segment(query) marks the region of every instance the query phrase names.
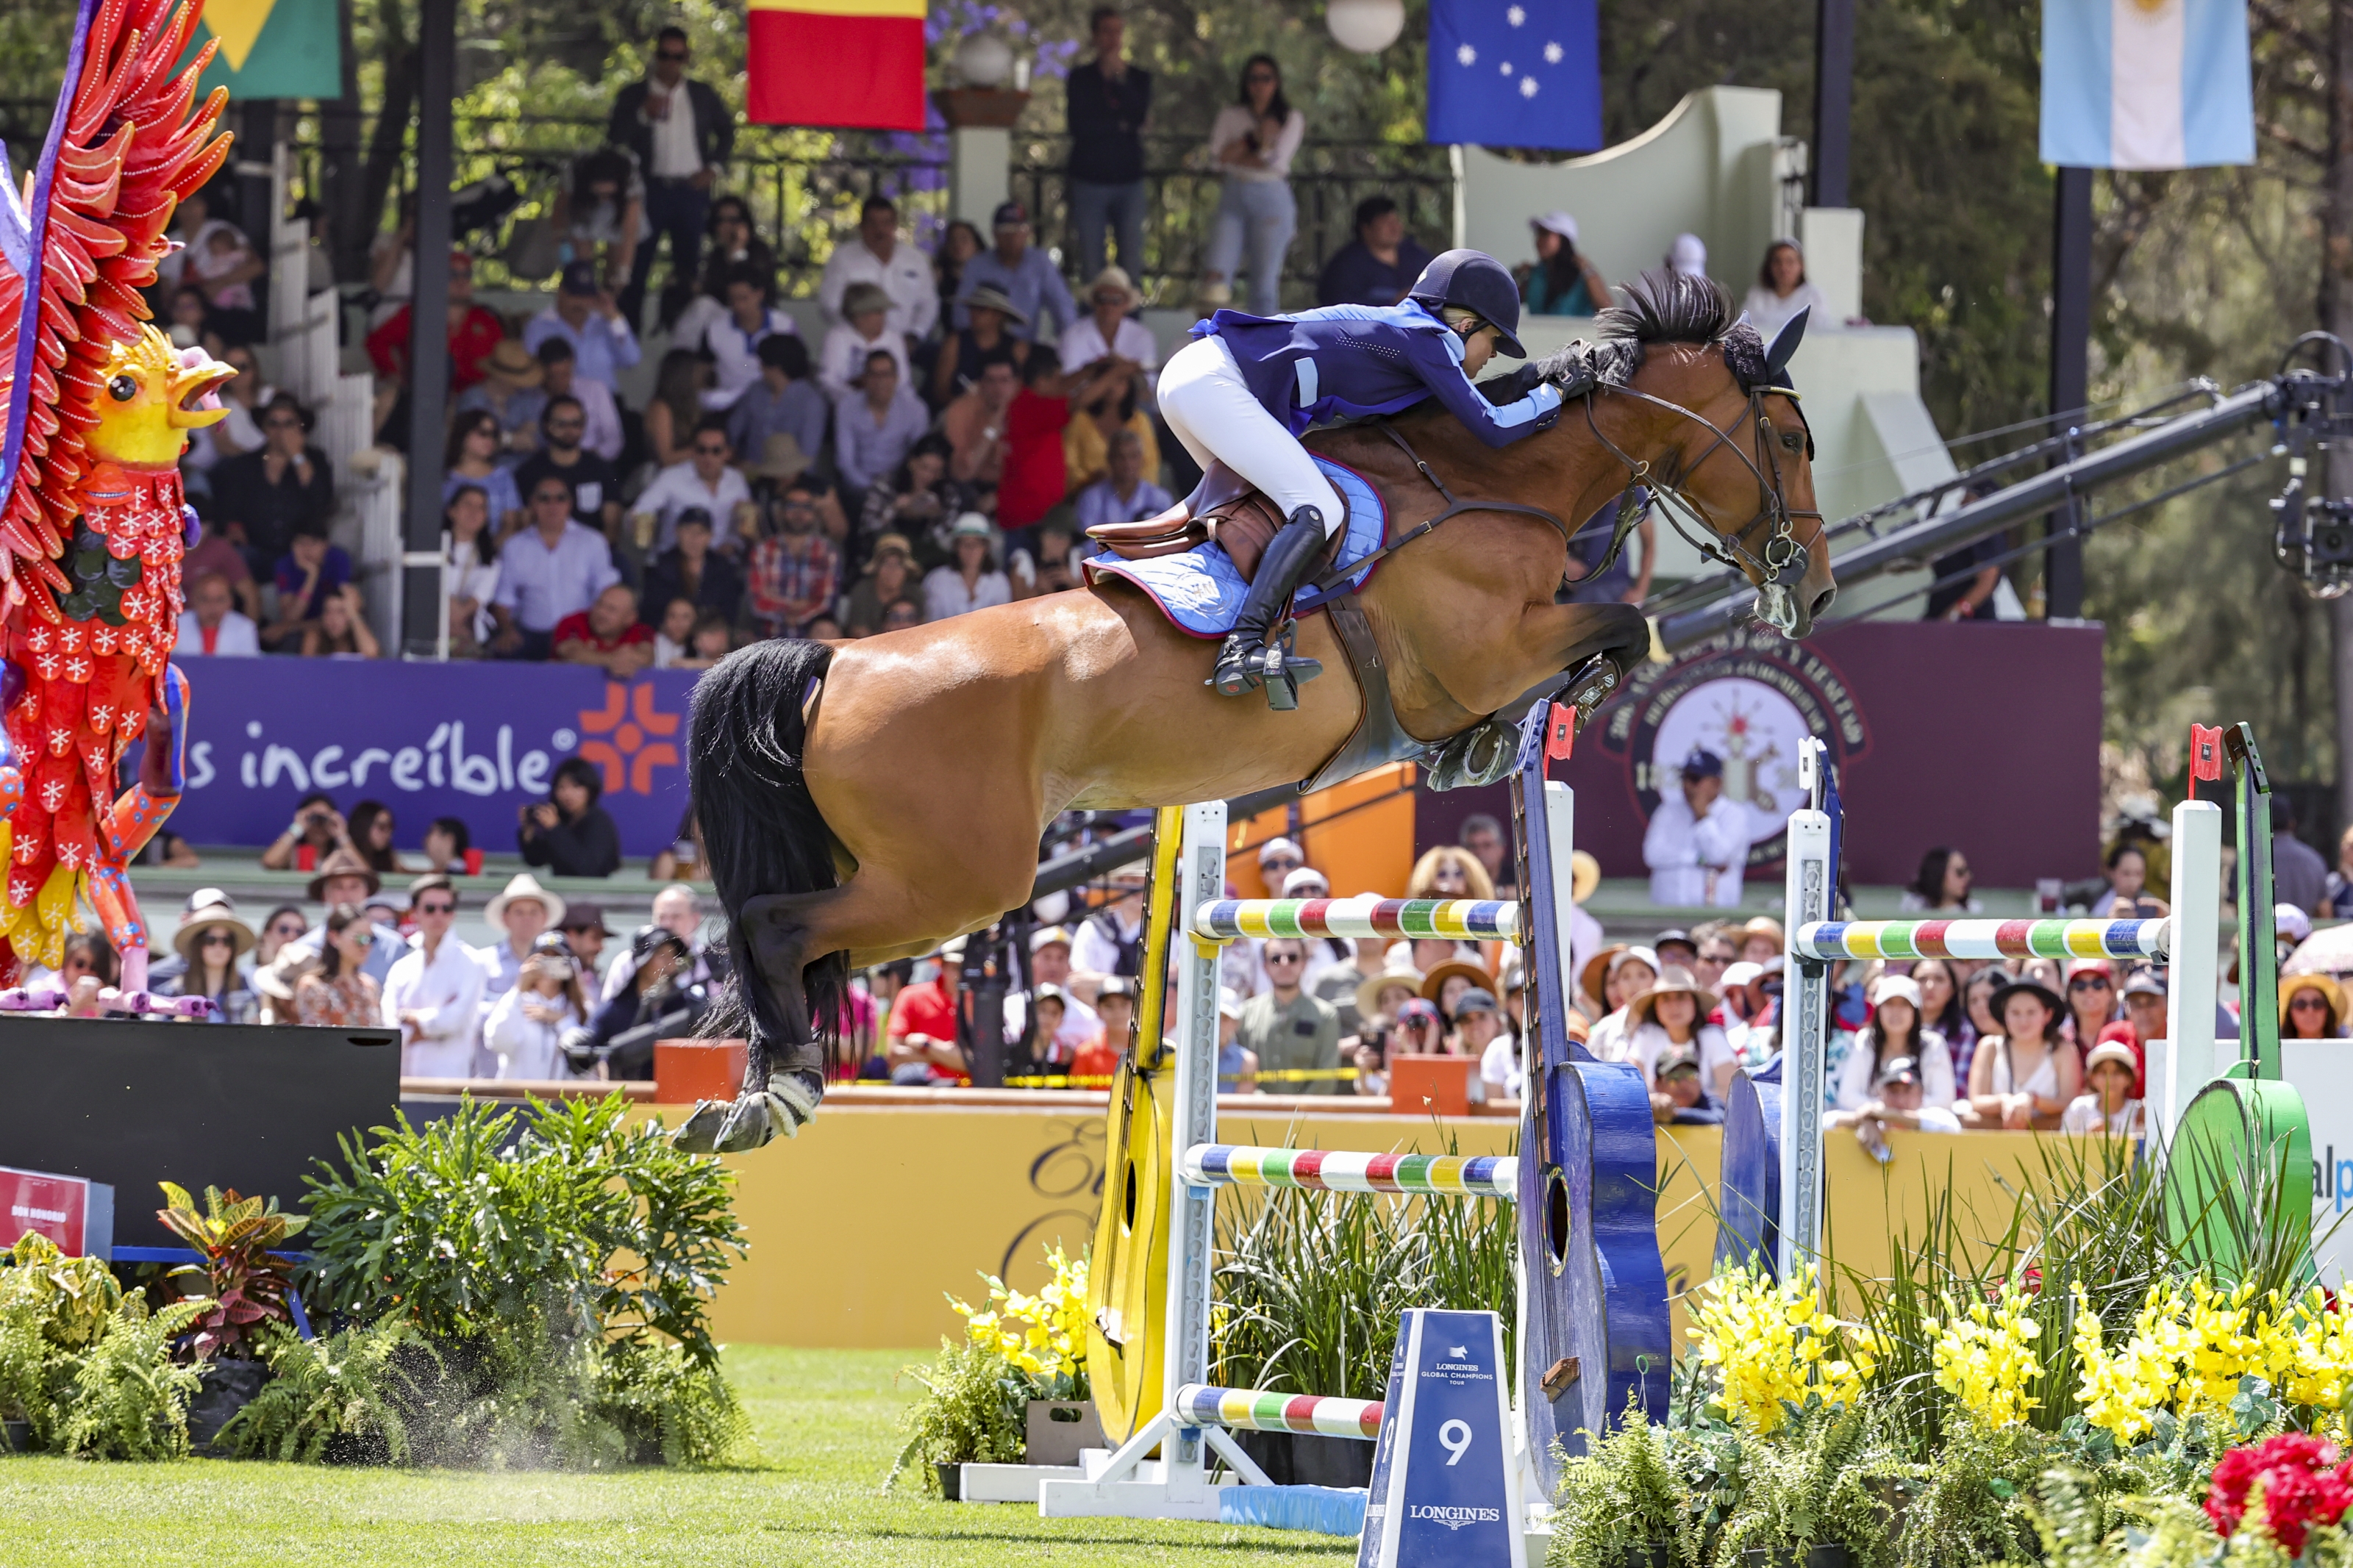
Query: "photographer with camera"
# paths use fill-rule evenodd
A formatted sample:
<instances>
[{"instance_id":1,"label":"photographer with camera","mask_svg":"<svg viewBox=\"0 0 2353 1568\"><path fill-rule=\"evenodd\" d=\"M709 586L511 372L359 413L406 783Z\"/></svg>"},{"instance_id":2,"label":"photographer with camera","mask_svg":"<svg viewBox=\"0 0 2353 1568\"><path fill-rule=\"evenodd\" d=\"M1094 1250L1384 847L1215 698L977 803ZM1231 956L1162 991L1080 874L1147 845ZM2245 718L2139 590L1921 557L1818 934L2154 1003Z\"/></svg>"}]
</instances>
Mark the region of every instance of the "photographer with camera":
<instances>
[{"instance_id":1,"label":"photographer with camera","mask_svg":"<svg viewBox=\"0 0 2353 1568\"><path fill-rule=\"evenodd\" d=\"M332 797L322 792L313 792L302 797L289 826L261 854L260 867L272 870L314 870L335 847L349 844L347 821L334 806Z\"/></svg>"},{"instance_id":2,"label":"photographer with camera","mask_svg":"<svg viewBox=\"0 0 2353 1568\"><path fill-rule=\"evenodd\" d=\"M575 1070L586 1075L602 1064L613 1079L648 1080L653 1077L653 1049L656 1040L691 1036L710 1005L706 988L694 981L695 956L683 938L663 926L649 925L639 928L631 940L629 978L598 1007L588 1026L565 1031L561 1050Z\"/></svg>"}]
</instances>

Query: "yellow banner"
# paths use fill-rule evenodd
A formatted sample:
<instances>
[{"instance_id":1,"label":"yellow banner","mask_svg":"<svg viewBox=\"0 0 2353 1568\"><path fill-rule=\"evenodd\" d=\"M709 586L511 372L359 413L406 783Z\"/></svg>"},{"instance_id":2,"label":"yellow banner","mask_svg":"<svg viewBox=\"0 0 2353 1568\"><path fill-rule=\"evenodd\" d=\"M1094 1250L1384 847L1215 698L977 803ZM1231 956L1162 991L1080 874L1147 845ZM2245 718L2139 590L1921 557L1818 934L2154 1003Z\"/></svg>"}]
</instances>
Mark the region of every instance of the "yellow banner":
<instances>
[{"instance_id":1,"label":"yellow banner","mask_svg":"<svg viewBox=\"0 0 2353 1568\"><path fill-rule=\"evenodd\" d=\"M843 16L922 18L926 16L927 0L749 0L749 9Z\"/></svg>"}]
</instances>

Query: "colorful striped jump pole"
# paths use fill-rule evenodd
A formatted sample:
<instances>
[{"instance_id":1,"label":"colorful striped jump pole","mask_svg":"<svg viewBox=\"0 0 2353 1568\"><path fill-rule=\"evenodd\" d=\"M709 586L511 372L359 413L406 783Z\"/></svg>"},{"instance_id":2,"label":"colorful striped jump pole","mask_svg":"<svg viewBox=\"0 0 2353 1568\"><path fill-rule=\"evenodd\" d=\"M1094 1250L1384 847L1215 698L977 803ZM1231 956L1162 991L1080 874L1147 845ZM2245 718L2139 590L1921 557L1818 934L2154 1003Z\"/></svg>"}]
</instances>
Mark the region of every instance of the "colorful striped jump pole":
<instances>
[{"instance_id":1,"label":"colorful striped jump pole","mask_svg":"<svg viewBox=\"0 0 2353 1568\"><path fill-rule=\"evenodd\" d=\"M1514 1156L1466 1156L1378 1153L1204 1144L1187 1148L1179 1158L1179 1179L1192 1186L1225 1184L1383 1194L1482 1197L1514 1200L1519 1161Z\"/></svg>"},{"instance_id":2,"label":"colorful striped jump pole","mask_svg":"<svg viewBox=\"0 0 2353 1568\"><path fill-rule=\"evenodd\" d=\"M1241 937L1429 938L1468 940L1514 939L1519 934L1519 903L1505 900L1219 900L1198 906L1191 927L1196 937L1224 942Z\"/></svg>"},{"instance_id":3,"label":"colorful striped jump pole","mask_svg":"<svg viewBox=\"0 0 2353 1568\"><path fill-rule=\"evenodd\" d=\"M1863 921L1809 922L1798 928L1791 948L1799 956L1817 960L1957 958L1978 959L2035 957L2170 960L2170 919L2132 920L2045 919L2027 920Z\"/></svg>"},{"instance_id":4,"label":"colorful striped jump pole","mask_svg":"<svg viewBox=\"0 0 2353 1568\"><path fill-rule=\"evenodd\" d=\"M1383 1402L1185 1384L1177 1392L1172 1413L1180 1426L1311 1434L1369 1441L1377 1439L1384 1411Z\"/></svg>"}]
</instances>

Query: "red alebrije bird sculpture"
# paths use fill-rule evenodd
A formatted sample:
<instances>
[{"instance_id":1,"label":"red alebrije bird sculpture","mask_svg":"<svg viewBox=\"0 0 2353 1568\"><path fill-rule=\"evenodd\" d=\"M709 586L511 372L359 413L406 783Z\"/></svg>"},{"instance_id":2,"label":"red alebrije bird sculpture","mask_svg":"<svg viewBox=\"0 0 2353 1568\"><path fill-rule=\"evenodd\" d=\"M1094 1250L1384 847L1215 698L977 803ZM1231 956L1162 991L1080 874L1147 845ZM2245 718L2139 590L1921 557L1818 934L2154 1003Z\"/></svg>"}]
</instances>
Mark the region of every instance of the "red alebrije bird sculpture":
<instances>
[{"instance_id":1,"label":"red alebrije bird sculpture","mask_svg":"<svg viewBox=\"0 0 2353 1568\"><path fill-rule=\"evenodd\" d=\"M194 34L201 5L162 0L82 0L56 114L38 163L18 193L0 153L0 845L7 865L0 905L0 984L14 983L26 960L58 966L65 937L93 910L124 960L122 1007L142 1006L147 933L124 870L179 799L187 682L169 662L183 602L179 566L193 526L175 467L191 431L225 416L214 391L234 373L197 350L178 351L151 325L142 296L174 244L164 237L177 203L221 168L230 139L215 133L226 89L195 106L195 85L215 47L208 43L182 71L173 68ZM117 796L117 780L126 748L146 736L139 784Z\"/></svg>"}]
</instances>

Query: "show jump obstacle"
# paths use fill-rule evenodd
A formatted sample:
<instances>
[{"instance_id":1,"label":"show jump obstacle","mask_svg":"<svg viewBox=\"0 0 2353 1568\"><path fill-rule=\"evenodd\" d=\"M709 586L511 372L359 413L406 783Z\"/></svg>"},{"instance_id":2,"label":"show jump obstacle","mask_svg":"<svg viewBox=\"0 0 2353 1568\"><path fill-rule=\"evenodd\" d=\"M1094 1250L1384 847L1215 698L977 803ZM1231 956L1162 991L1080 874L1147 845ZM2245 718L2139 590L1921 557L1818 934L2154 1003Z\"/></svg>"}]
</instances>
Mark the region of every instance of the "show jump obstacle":
<instances>
[{"instance_id":1,"label":"show jump obstacle","mask_svg":"<svg viewBox=\"0 0 2353 1568\"><path fill-rule=\"evenodd\" d=\"M2233 765L2242 845L2238 880L2242 1030L2241 1056L2217 1075L2217 1010L2221 807L2214 801L2187 799L2172 812L2170 912L2161 920L1829 920L1843 816L1818 739L1803 742L1799 778L1810 800L1789 818L1785 909L1793 976L1785 994L1785 1053L1756 1077L1736 1077L1725 1137L1717 1259L1761 1258L1778 1272L1821 1252L1821 1124L1832 969L1839 962L1943 957L2002 960L2095 958L2168 968L2168 1039L2149 1053L2148 1128L2171 1143L2190 1132L2210 1176L2237 1175L2247 1158L2284 1159L2287 1184L2306 1183L2305 1203L2284 1202L2284 1213L2309 1215L2309 1131L2301 1096L2281 1079L2267 784L2248 726L2193 731L2193 747L2210 751L2204 777L2219 782L2225 752ZM2192 1245L2222 1244L2200 1215L2176 1217Z\"/></svg>"},{"instance_id":2,"label":"show jump obstacle","mask_svg":"<svg viewBox=\"0 0 2353 1568\"><path fill-rule=\"evenodd\" d=\"M1665 1274L1655 1237L1656 1156L1648 1092L1635 1067L1594 1060L1566 1034L1571 962L1558 902L1569 886L1573 801L1567 786L1546 779L1546 739L1559 710L1539 702L1524 723L1513 797L1525 900L1240 900L1225 899L1226 806L1218 802L1160 814L1142 972L1165 975L1170 942L1182 937L1173 1038L1164 1044L1157 987L1146 985L1134 1043L1113 1087L1103 1205L1093 1256L1089 1363L1100 1415L1117 1449L1091 1457L1082 1478L1042 1481L1041 1514L1219 1519L1221 1485L1267 1485L1267 1478L1230 1435L1234 1429L1303 1432L1371 1440L1382 1432L1380 1402L1216 1387L1209 1380L1213 1201L1219 1186L1287 1187L1363 1195L1512 1200L1518 1220L1517 1394L1505 1462L1515 1515L1552 1496L1557 1479L1554 1443L1580 1453L1588 1434L1609 1432L1634 1397L1644 1410L1664 1413L1672 1350ZM1216 1094L1220 947L1236 937L1280 935L1511 939L1526 950L1532 1036L1518 1157L1402 1155L1236 1146L1218 1141ZM1230 1473L1213 1480L1212 1454Z\"/></svg>"}]
</instances>

